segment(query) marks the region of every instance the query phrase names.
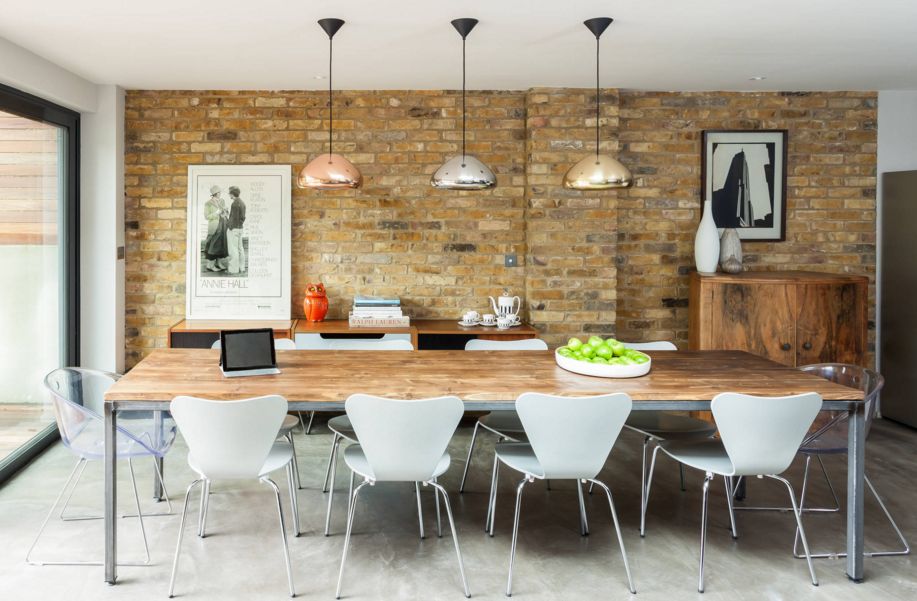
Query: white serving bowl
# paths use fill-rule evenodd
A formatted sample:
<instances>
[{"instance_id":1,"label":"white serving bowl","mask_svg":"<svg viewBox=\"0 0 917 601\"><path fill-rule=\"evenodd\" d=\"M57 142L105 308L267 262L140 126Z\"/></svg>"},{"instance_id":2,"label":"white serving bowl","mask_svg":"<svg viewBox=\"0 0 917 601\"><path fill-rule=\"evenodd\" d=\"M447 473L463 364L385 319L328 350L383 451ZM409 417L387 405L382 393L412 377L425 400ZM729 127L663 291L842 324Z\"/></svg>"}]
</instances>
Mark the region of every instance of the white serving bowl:
<instances>
[{"instance_id":1,"label":"white serving bowl","mask_svg":"<svg viewBox=\"0 0 917 601\"><path fill-rule=\"evenodd\" d=\"M652 361L651 359L645 363L633 365L611 365L581 361L575 359L562 356L555 349L555 359L558 366L568 371L584 375L609 378L632 378L642 376L646 374L650 371Z\"/></svg>"}]
</instances>

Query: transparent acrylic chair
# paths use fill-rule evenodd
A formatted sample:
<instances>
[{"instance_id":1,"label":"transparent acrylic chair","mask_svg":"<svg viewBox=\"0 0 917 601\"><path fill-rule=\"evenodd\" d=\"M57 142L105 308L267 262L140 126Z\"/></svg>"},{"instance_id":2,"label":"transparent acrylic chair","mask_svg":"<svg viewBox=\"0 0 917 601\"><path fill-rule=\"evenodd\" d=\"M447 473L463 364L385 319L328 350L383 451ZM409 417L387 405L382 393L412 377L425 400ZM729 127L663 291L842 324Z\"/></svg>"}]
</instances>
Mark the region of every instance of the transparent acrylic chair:
<instances>
[{"instance_id":1,"label":"transparent acrylic chair","mask_svg":"<svg viewBox=\"0 0 917 601\"><path fill-rule=\"evenodd\" d=\"M805 439L800 447L799 452L805 456L805 468L799 508L803 511L814 511L835 512L839 511L839 504L835 490L822 460L821 455L840 455L848 453L848 412L838 412L833 414L828 422ZM875 371L855 365L836 363L825 363L802 366L800 370L826 379L836 383L863 391L865 402L865 434L868 438L878 405L878 396L884 385L884 378ZM804 508L808 487L810 461L814 456L821 468L825 480L834 498L835 508ZM896 533L903 548L898 550L865 552L864 555L871 557L905 555L910 553L909 544L868 476L864 474L864 480L890 524ZM813 558L846 557L846 552L812 553ZM798 551L798 533L794 545L794 556L803 557Z\"/></svg>"},{"instance_id":2,"label":"transparent acrylic chair","mask_svg":"<svg viewBox=\"0 0 917 601\"><path fill-rule=\"evenodd\" d=\"M459 397L451 396L414 400L390 399L355 393L346 400L345 407L360 441L344 450L344 460L351 472L351 492L349 501L345 541L335 598L340 599L357 501L363 488L383 482L420 482L434 489L439 517L439 498L444 502L456 553L464 594L470 598L470 592L465 575L463 561L448 495L444 487L437 483L437 478L447 471L451 460L447 448L464 411L464 405ZM353 488L354 473L364 479L357 487ZM438 532L441 537L441 527L437 519Z\"/></svg>"},{"instance_id":3,"label":"transparent acrylic chair","mask_svg":"<svg viewBox=\"0 0 917 601\"><path fill-rule=\"evenodd\" d=\"M516 488L515 510L506 596L511 596L514 562L518 537L523 487L536 479L576 480L581 508L581 529L585 529L582 490L581 484L587 482L594 483L604 490L607 496L630 592L635 593L621 531L610 488L596 478L604 465L632 407L632 400L626 393L619 393L589 397L564 397L535 393L523 393L516 401L516 409L523 424L528 443L502 442L496 444L487 522L492 537L494 530L499 464L503 464L524 475Z\"/></svg>"},{"instance_id":4,"label":"transparent acrylic chair","mask_svg":"<svg viewBox=\"0 0 917 601\"><path fill-rule=\"evenodd\" d=\"M328 499L324 534L329 537L330 531L331 517L339 447L342 442L357 443L357 437L347 414L328 419L327 426L334 433L322 491L328 493ZM327 350L376 351L411 351L415 349L409 340L398 339L363 339L352 338L327 340ZM425 538L420 490L420 484L415 482L415 488L418 511L420 538Z\"/></svg>"},{"instance_id":5,"label":"transparent acrylic chair","mask_svg":"<svg viewBox=\"0 0 917 601\"><path fill-rule=\"evenodd\" d=\"M505 441L518 442L524 438L524 430L517 412L513 410L494 411L483 416L476 421L473 431L459 488L459 493L463 493L473 452L480 428L497 435L499 442ZM535 351L541 351L548 350L548 346L542 339L530 339L505 341L495 340L471 339L465 344L464 351L514 351L518 350Z\"/></svg>"},{"instance_id":6,"label":"transparent acrylic chair","mask_svg":"<svg viewBox=\"0 0 917 601\"><path fill-rule=\"evenodd\" d=\"M169 598L173 595L177 575L183 530L191 494L196 486L202 484L202 525L206 522L206 504L203 499L207 497L211 480L257 480L271 488L275 496L290 597L295 596L280 490L270 476L274 471L286 469L295 531L299 533L299 520L292 460L293 450L287 441L277 441L277 431L287 412L288 402L278 394L234 401L217 401L185 396L176 397L171 403L170 409L189 448L188 465L198 476L187 488L181 516L169 587Z\"/></svg>"},{"instance_id":7,"label":"transparent acrylic chair","mask_svg":"<svg viewBox=\"0 0 917 601\"><path fill-rule=\"evenodd\" d=\"M733 539L737 537L733 501L732 478L755 476L760 478L767 477L782 483L788 491L793 513L805 552L812 584L818 584L794 491L791 483L780 475L789 467L802 441L822 406L822 397L814 392L782 397L762 397L728 392L717 395L711 402L711 409L721 438L698 441L661 441L658 447L674 459L692 468L705 472L703 487L698 592L704 593L704 566L707 526L709 485L716 474L724 478Z\"/></svg>"},{"instance_id":8,"label":"transparent acrylic chair","mask_svg":"<svg viewBox=\"0 0 917 601\"><path fill-rule=\"evenodd\" d=\"M102 519L101 516L87 516L69 517L64 514L88 462L104 460L104 422L102 417L104 394L121 376L113 373L74 367L55 369L45 377L44 385L49 394L63 445L77 457L77 462L44 520L26 556L26 562L35 565L102 565L102 561L82 560L37 560L32 558L32 553L55 510L60 505L59 518L66 521ZM176 428L172 420L159 414L159 420L150 412L123 414L116 435L116 458L128 460L136 512L137 519L144 546L145 560L139 563L125 563L119 565L148 565L150 561L149 551L133 466L133 459L147 457L151 459L167 500L168 496L157 461L169 451L175 438ZM168 501L168 513L147 513L146 517L171 514L171 501Z\"/></svg>"}]
</instances>

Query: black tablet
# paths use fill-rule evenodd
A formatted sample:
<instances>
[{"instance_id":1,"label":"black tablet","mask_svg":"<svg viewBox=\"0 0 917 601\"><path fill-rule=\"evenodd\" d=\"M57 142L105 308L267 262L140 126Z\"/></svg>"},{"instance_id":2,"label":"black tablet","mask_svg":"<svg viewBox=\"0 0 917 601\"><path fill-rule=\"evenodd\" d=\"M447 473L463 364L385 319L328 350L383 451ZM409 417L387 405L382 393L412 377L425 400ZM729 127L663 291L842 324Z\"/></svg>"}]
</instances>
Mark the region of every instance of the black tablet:
<instances>
[{"instance_id":1,"label":"black tablet","mask_svg":"<svg viewBox=\"0 0 917 601\"><path fill-rule=\"evenodd\" d=\"M273 333L271 327L261 329L227 330L220 331L221 349L220 364L222 370L226 376L240 375L256 375L272 373L280 373L277 369Z\"/></svg>"}]
</instances>

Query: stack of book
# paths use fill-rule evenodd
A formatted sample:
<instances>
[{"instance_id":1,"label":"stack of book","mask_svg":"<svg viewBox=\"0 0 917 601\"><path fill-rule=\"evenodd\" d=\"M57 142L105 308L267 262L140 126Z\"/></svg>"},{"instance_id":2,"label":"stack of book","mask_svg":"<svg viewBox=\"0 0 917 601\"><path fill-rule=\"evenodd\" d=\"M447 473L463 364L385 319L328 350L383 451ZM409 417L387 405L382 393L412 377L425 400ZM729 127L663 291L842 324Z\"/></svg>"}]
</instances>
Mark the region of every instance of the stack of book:
<instances>
[{"instance_id":1,"label":"stack of book","mask_svg":"<svg viewBox=\"0 0 917 601\"><path fill-rule=\"evenodd\" d=\"M396 297L385 297L358 295L354 297L353 309L349 317L349 327L408 327L410 323L410 318L402 313L400 299Z\"/></svg>"}]
</instances>

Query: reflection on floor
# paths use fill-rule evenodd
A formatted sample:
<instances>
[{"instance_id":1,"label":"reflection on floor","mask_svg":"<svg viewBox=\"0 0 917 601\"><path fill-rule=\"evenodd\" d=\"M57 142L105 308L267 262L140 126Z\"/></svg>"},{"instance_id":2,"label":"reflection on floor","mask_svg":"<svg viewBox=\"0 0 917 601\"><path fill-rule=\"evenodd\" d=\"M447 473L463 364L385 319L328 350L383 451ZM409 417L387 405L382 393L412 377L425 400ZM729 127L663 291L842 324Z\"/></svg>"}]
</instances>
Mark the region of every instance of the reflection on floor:
<instances>
[{"instance_id":1,"label":"reflection on floor","mask_svg":"<svg viewBox=\"0 0 917 601\"><path fill-rule=\"evenodd\" d=\"M614 491L639 600L872 600L911 600L917 598L917 564L913 556L866 559L867 582L858 585L847 581L842 560L817 560L820 587L811 587L804 561L791 558L795 522L788 513L739 512L739 540L731 540L722 483L712 487L705 596L696 594L701 475L688 471L688 491L680 492L676 465L661 459L650 505L646 539L639 538L640 437L624 433L601 477ZM60 599L94 601L101 599L164 600L178 525L178 516L146 519L154 565L142 568L121 567L118 587L104 585L101 568L35 567L23 563L24 553L75 461L58 443L0 490L0 598L14 600ZM534 600L625 599L629 597L604 495L586 496L591 535L580 537L575 490L571 482L555 482L550 492L540 483L525 488L513 598ZM458 600L463 598L448 530L440 540L435 535L432 492L423 493L428 539L419 541L412 486L381 484L367 490L358 509L344 592L345 598L357 600ZM188 526L176 594L187 600L254 600L287 598L286 582L272 492L257 483L221 483L214 486L206 539L199 539ZM463 496L456 493L471 428L462 427L451 445L453 466L443 479L453 503L473 598L503 600L509 550L515 476L503 471L494 539L483 532L493 439L482 440ZM296 435L304 488L299 496L304 535L290 540L297 593L305 599L333 599L341 551L347 477L339 469L332 536L322 537L327 496L320 491L331 435L318 423L312 436ZM917 541L917 513L912 510L917 491L917 432L880 420L871 434L867 461L870 475L907 536ZM35 554L46 559L76 554L88 560L101 556L102 523L53 520ZM805 519L813 551L843 548L844 515L807 515ZM101 509L101 466L93 465L87 470L67 512L95 513ZM166 481L179 511L184 489L193 480L180 445L166 459ZM867 547L891 547L896 539L871 499L867 500ZM119 553L123 561L138 559L141 549L136 519L120 519ZM775 482L753 480L749 485L749 504L785 503L785 489ZM145 461L137 465L144 507L155 510L150 498L151 466ZM831 457L825 462L839 490L844 491L844 459ZM129 512L132 500L126 469L120 469L121 511ZM831 501L825 484L816 478L812 501L822 503ZM790 473L798 488L801 478L801 462L797 461ZM190 521L196 521L197 503L189 508Z\"/></svg>"},{"instance_id":2,"label":"reflection on floor","mask_svg":"<svg viewBox=\"0 0 917 601\"><path fill-rule=\"evenodd\" d=\"M0 403L0 461L27 442L54 421L54 417L48 412L43 404L10 404Z\"/></svg>"}]
</instances>

